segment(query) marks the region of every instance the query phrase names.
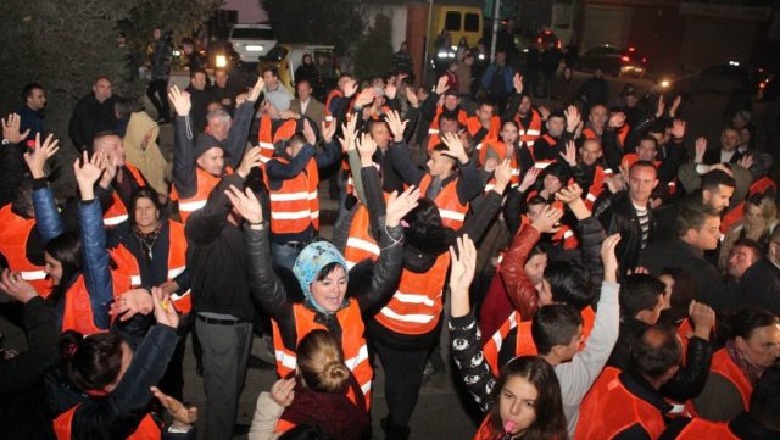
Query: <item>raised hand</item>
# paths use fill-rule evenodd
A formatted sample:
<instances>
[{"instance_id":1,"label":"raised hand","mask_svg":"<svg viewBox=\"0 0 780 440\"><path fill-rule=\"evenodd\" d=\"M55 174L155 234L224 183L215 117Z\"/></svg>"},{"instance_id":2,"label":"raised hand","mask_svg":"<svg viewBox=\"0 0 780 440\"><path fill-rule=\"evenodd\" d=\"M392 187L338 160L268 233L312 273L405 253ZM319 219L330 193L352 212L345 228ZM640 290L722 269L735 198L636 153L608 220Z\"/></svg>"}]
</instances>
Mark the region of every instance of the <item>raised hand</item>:
<instances>
[{"instance_id":1,"label":"raised hand","mask_svg":"<svg viewBox=\"0 0 780 440\"><path fill-rule=\"evenodd\" d=\"M703 137L698 137L695 142L695 163L699 163L703 162L704 156L707 150L707 139Z\"/></svg>"},{"instance_id":2,"label":"raised hand","mask_svg":"<svg viewBox=\"0 0 780 440\"><path fill-rule=\"evenodd\" d=\"M407 87L405 88L406 94L406 98L411 106L416 108L419 104L419 99L413 87Z\"/></svg>"},{"instance_id":3,"label":"raised hand","mask_svg":"<svg viewBox=\"0 0 780 440\"><path fill-rule=\"evenodd\" d=\"M562 217L563 213L560 209L557 209L550 206L545 206L542 210L531 223L534 228L541 233L555 233L558 229L557 225Z\"/></svg>"},{"instance_id":4,"label":"raised hand","mask_svg":"<svg viewBox=\"0 0 780 440\"><path fill-rule=\"evenodd\" d=\"M164 393L153 385L150 389L154 395L171 415L175 423L176 422L187 425L193 425L197 420L197 407L187 407L176 399Z\"/></svg>"},{"instance_id":5,"label":"raised hand","mask_svg":"<svg viewBox=\"0 0 780 440\"><path fill-rule=\"evenodd\" d=\"M675 116L680 104L681 104L682 97L678 94L675 98L669 111L669 116L673 118Z\"/></svg>"},{"instance_id":6,"label":"raised hand","mask_svg":"<svg viewBox=\"0 0 780 440\"><path fill-rule=\"evenodd\" d=\"M236 170L236 172L240 177L245 179L249 174L253 168L260 167L262 163L262 159L261 148L258 146L256 146L251 148L245 153L239 166Z\"/></svg>"},{"instance_id":7,"label":"raised hand","mask_svg":"<svg viewBox=\"0 0 780 440\"><path fill-rule=\"evenodd\" d=\"M342 145L342 151L347 152L354 150L356 147L357 134L356 127L357 121L357 117L351 117L346 120L342 125L343 138L339 138Z\"/></svg>"},{"instance_id":8,"label":"raised hand","mask_svg":"<svg viewBox=\"0 0 780 440\"><path fill-rule=\"evenodd\" d=\"M385 225L389 227L395 227L400 223L401 219L417 206L420 196L419 188L412 186L399 195L396 191L393 192L386 203Z\"/></svg>"},{"instance_id":9,"label":"raised hand","mask_svg":"<svg viewBox=\"0 0 780 440\"><path fill-rule=\"evenodd\" d=\"M373 156L377 149L377 145L373 138L367 133L363 133L358 140L356 138L356 147L360 155L361 161L364 166L373 166Z\"/></svg>"},{"instance_id":10,"label":"raised hand","mask_svg":"<svg viewBox=\"0 0 780 440\"><path fill-rule=\"evenodd\" d=\"M579 111L577 107L571 104L564 112L567 128L567 132L574 132L579 124L581 120L581 116Z\"/></svg>"},{"instance_id":11,"label":"raised hand","mask_svg":"<svg viewBox=\"0 0 780 440\"><path fill-rule=\"evenodd\" d=\"M24 153L24 159L31 173L32 177L36 179L45 177L45 173L44 170L46 161L58 151L59 147L58 140L53 138L53 134L48 135L42 146L40 140L40 134L36 134L35 139L35 144L32 153L28 151Z\"/></svg>"},{"instance_id":12,"label":"raised hand","mask_svg":"<svg viewBox=\"0 0 780 440\"><path fill-rule=\"evenodd\" d=\"M356 99L355 104L356 107L365 107L373 103L375 97L375 93L373 87L368 87L363 89L360 93Z\"/></svg>"},{"instance_id":13,"label":"raised hand","mask_svg":"<svg viewBox=\"0 0 780 440\"><path fill-rule=\"evenodd\" d=\"M229 199L234 209L245 219L251 224L258 224L263 222L263 215L262 206L254 193L250 188L246 188L243 192L233 185L230 185L229 189L225 190L225 193Z\"/></svg>"},{"instance_id":14,"label":"raised hand","mask_svg":"<svg viewBox=\"0 0 780 440\"><path fill-rule=\"evenodd\" d=\"M569 140L567 144L565 153L563 152L559 153L560 155L566 162L570 167L574 167L577 165L576 156L576 148L575 144L573 140Z\"/></svg>"},{"instance_id":15,"label":"raised hand","mask_svg":"<svg viewBox=\"0 0 780 440\"><path fill-rule=\"evenodd\" d=\"M450 245L451 268L449 284L452 295L464 295L468 297L469 288L473 280L475 273L477 252L474 243L466 233L462 236L457 238L457 250Z\"/></svg>"},{"instance_id":16,"label":"raised hand","mask_svg":"<svg viewBox=\"0 0 780 440\"><path fill-rule=\"evenodd\" d=\"M751 154L747 154L738 160L737 165L745 169L750 170L754 162L753 157Z\"/></svg>"},{"instance_id":17,"label":"raised hand","mask_svg":"<svg viewBox=\"0 0 780 440\"><path fill-rule=\"evenodd\" d=\"M679 119L674 119L671 134L676 139L680 139L684 138L685 133L686 129L686 121Z\"/></svg>"},{"instance_id":18,"label":"raised hand","mask_svg":"<svg viewBox=\"0 0 780 440\"><path fill-rule=\"evenodd\" d=\"M103 172L107 159L105 151L101 151L95 154L90 158L87 151L84 150L82 160L76 159L73 165L74 174L81 189L92 188Z\"/></svg>"},{"instance_id":19,"label":"raised hand","mask_svg":"<svg viewBox=\"0 0 780 440\"><path fill-rule=\"evenodd\" d=\"M435 92L438 96L443 94L449 89L448 80L446 76L441 76L438 80L436 87Z\"/></svg>"},{"instance_id":20,"label":"raised hand","mask_svg":"<svg viewBox=\"0 0 780 440\"><path fill-rule=\"evenodd\" d=\"M604 280L610 282L617 282L618 261L615 252L615 248L621 238L620 234L616 233L609 236L602 242L601 249L601 258L604 269Z\"/></svg>"},{"instance_id":21,"label":"raised hand","mask_svg":"<svg viewBox=\"0 0 780 440\"><path fill-rule=\"evenodd\" d=\"M401 142L403 139L403 135L407 126L408 120L401 120L400 114L396 111L390 111L387 115L387 120L390 130L394 137L395 142Z\"/></svg>"},{"instance_id":22,"label":"raised hand","mask_svg":"<svg viewBox=\"0 0 780 440\"><path fill-rule=\"evenodd\" d=\"M494 172L495 180L495 191L500 194L504 193L511 180L512 174L512 168L510 159L506 159L499 163Z\"/></svg>"},{"instance_id":23,"label":"raised hand","mask_svg":"<svg viewBox=\"0 0 780 440\"><path fill-rule=\"evenodd\" d=\"M526 173L523 179L518 188L520 192L524 192L533 185L534 185L538 177L541 172L541 169L535 167L531 167Z\"/></svg>"},{"instance_id":24,"label":"raised hand","mask_svg":"<svg viewBox=\"0 0 780 440\"><path fill-rule=\"evenodd\" d=\"M168 96L176 111L178 116L186 116L189 114L191 107L191 101L189 93L185 91L181 92L177 85L173 85L170 90Z\"/></svg>"},{"instance_id":25,"label":"raised hand","mask_svg":"<svg viewBox=\"0 0 780 440\"><path fill-rule=\"evenodd\" d=\"M391 82L387 82L389 83L384 87L385 95L389 101L390 100L395 99L397 92L397 85Z\"/></svg>"},{"instance_id":26,"label":"raised hand","mask_svg":"<svg viewBox=\"0 0 780 440\"><path fill-rule=\"evenodd\" d=\"M12 144L17 144L23 141L30 133L30 129L28 129L22 133L21 131L21 116L15 113L11 113L8 117L8 119L2 118L0 121L2 124L2 138L9 141Z\"/></svg>"},{"instance_id":27,"label":"raised hand","mask_svg":"<svg viewBox=\"0 0 780 440\"><path fill-rule=\"evenodd\" d=\"M303 120L303 128L302 132L308 144L315 146L317 142L317 138L315 133L308 118Z\"/></svg>"},{"instance_id":28,"label":"raised hand","mask_svg":"<svg viewBox=\"0 0 780 440\"><path fill-rule=\"evenodd\" d=\"M460 138L457 134L451 133L445 133L443 137L441 137L442 142L446 145L449 151L445 154L454 158L458 160L459 162L464 163L468 162L469 158L465 151L465 148Z\"/></svg>"},{"instance_id":29,"label":"raised hand","mask_svg":"<svg viewBox=\"0 0 780 440\"><path fill-rule=\"evenodd\" d=\"M323 121L322 126L321 135L322 133L323 140L326 144L330 143L333 139L336 129L336 124L331 122Z\"/></svg>"},{"instance_id":30,"label":"raised hand","mask_svg":"<svg viewBox=\"0 0 780 440\"><path fill-rule=\"evenodd\" d=\"M558 193L555 194L556 199L568 205L582 199L581 197L583 192L580 186L576 183L572 183L566 187L560 189Z\"/></svg>"},{"instance_id":31,"label":"raised hand","mask_svg":"<svg viewBox=\"0 0 780 440\"><path fill-rule=\"evenodd\" d=\"M101 178L99 183L102 188L109 188L113 180L116 176L118 172L118 158L115 156L109 159L106 154L105 160L101 160L100 164L103 171Z\"/></svg>"},{"instance_id":32,"label":"raised hand","mask_svg":"<svg viewBox=\"0 0 780 440\"><path fill-rule=\"evenodd\" d=\"M664 114L665 105L663 95L660 95L657 102L656 113L656 117L659 118L663 116Z\"/></svg>"},{"instance_id":33,"label":"raised hand","mask_svg":"<svg viewBox=\"0 0 780 440\"><path fill-rule=\"evenodd\" d=\"M264 87L264 81L262 76L259 76L254 86L247 96L246 100L253 102L257 100Z\"/></svg>"},{"instance_id":34,"label":"raised hand","mask_svg":"<svg viewBox=\"0 0 780 440\"><path fill-rule=\"evenodd\" d=\"M541 119L545 121L548 120L551 114L551 110L548 107L541 105L537 107L541 117Z\"/></svg>"},{"instance_id":35,"label":"raised hand","mask_svg":"<svg viewBox=\"0 0 780 440\"><path fill-rule=\"evenodd\" d=\"M344 94L346 98L350 98L357 92L358 86L358 85L354 79L348 79L345 85L344 90Z\"/></svg>"},{"instance_id":36,"label":"raised hand","mask_svg":"<svg viewBox=\"0 0 780 440\"><path fill-rule=\"evenodd\" d=\"M523 90L523 78L519 73L515 73L514 77L513 78L513 87L515 90L517 94L522 94Z\"/></svg>"},{"instance_id":37,"label":"raised hand","mask_svg":"<svg viewBox=\"0 0 780 440\"><path fill-rule=\"evenodd\" d=\"M689 315L693 323L694 329L694 334L698 337L707 340L709 340L710 335L715 324L715 314L712 308L705 304L696 301L692 301L689 307Z\"/></svg>"},{"instance_id":38,"label":"raised hand","mask_svg":"<svg viewBox=\"0 0 780 440\"><path fill-rule=\"evenodd\" d=\"M290 379L279 379L272 385L270 394L273 401L278 405L282 407L287 407L294 401L294 390L296 383L295 377Z\"/></svg>"},{"instance_id":39,"label":"raised hand","mask_svg":"<svg viewBox=\"0 0 780 440\"><path fill-rule=\"evenodd\" d=\"M170 298L166 298L160 287L154 287L151 289L151 293L154 303L154 312L156 320L158 324L168 326L174 329L177 328L179 321L179 317Z\"/></svg>"},{"instance_id":40,"label":"raised hand","mask_svg":"<svg viewBox=\"0 0 780 440\"><path fill-rule=\"evenodd\" d=\"M612 128L620 128L624 126L626 117L624 113L620 112L616 112L610 116L608 122L608 126Z\"/></svg>"},{"instance_id":41,"label":"raised hand","mask_svg":"<svg viewBox=\"0 0 780 440\"><path fill-rule=\"evenodd\" d=\"M8 269L4 269L0 277L0 289L16 300L25 303L38 296L37 291L26 281L22 278L21 274L12 272Z\"/></svg>"}]
</instances>

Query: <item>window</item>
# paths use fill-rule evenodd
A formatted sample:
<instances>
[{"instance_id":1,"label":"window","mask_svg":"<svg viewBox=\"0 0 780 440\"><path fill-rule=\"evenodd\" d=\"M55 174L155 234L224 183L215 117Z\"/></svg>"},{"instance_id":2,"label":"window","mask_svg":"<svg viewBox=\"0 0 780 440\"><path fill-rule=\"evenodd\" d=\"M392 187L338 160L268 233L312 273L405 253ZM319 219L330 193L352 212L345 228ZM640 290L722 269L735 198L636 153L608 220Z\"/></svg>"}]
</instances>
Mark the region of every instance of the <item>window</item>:
<instances>
[{"instance_id":1,"label":"window","mask_svg":"<svg viewBox=\"0 0 780 440\"><path fill-rule=\"evenodd\" d=\"M272 30L268 28L234 28L232 32L231 39L258 40L274 40L275 38Z\"/></svg>"},{"instance_id":2,"label":"window","mask_svg":"<svg viewBox=\"0 0 780 440\"><path fill-rule=\"evenodd\" d=\"M447 12L445 16L445 27L444 25L446 31L461 31L461 12Z\"/></svg>"},{"instance_id":3,"label":"window","mask_svg":"<svg viewBox=\"0 0 780 440\"><path fill-rule=\"evenodd\" d=\"M464 21L464 31L469 32L479 32L480 28L480 15L475 13L466 13Z\"/></svg>"}]
</instances>

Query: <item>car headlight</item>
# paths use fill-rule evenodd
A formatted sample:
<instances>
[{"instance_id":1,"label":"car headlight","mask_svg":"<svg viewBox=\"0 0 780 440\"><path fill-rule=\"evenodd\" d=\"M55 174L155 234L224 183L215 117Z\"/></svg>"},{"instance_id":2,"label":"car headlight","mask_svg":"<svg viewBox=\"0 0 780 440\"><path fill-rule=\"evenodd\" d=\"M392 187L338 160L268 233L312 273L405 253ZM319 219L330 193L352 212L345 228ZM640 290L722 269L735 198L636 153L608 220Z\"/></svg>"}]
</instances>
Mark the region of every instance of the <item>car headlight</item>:
<instances>
[{"instance_id":1,"label":"car headlight","mask_svg":"<svg viewBox=\"0 0 780 440\"><path fill-rule=\"evenodd\" d=\"M664 78L659 81L659 85L661 89L668 89L671 87L672 83L670 79Z\"/></svg>"},{"instance_id":2,"label":"car headlight","mask_svg":"<svg viewBox=\"0 0 780 440\"><path fill-rule=\"evenodd\" d=\"M448 53L444 51L439 51L437 55L438 58L446 58L448 57Z\"/></svg>"},{"instance_id":3,"label":"car headlight","mask_svg":"<svg viewBox=\"0 0 780 440\"><path fill-rule=\"evenodd\" d=\"M261 45L246 45L245 48L248 51L263 51L263 46Z\"/></svg>"},{"instance_id":4,"label":"car headlight","mask_svg":"<svg viewBox=\"0 0 780 440\"><path fill-rule=\"evenodd\" d=\"M227 67L227 59L225 55L217 55L215 58L215 66L218 68L223 68Z\"/></svg>"}]
</instances>

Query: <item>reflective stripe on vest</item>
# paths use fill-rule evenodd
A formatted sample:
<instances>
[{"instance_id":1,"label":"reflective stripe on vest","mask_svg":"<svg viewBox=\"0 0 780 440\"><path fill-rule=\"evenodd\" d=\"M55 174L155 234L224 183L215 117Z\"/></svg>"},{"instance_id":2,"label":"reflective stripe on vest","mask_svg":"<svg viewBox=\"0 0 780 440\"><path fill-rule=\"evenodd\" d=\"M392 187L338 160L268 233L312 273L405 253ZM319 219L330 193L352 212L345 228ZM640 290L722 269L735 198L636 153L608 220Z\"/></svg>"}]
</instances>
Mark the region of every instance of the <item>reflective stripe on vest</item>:
<instances>
[{"instance_id":1,"label":"reflective stripe on vest","mask_svg":"<svg viewBox=\"0 0 780 440\"><path fill-rule=\"evenodd\" d=\"M463 225L464 220L468 210L468 204L461 204L458 198L457 191L457 186L458 178L456 177L442 187L436 196L433 201L439 209L442 224L455 230L459 230ZM426 173L421 180L419 188L421 197L424 197L432 181L432 177Z\"/></svg>"},{"instance_id":2,"label":"reflective stripe on vest","mask_svg":"<svg viewBox=\"0 0 780 440\"><path fill-rule=\"evenodd\" d=\"M109 226L115 226L128 220L128 211L122 200L114 190L112 193L112 202L104 214L104 225ZM129 176L125 176L125 178L131 178L134 180L138 187L146 187L146 181L140 170L136 167L128 163L123 166L129 172Z\"/></svg>"},{"instance_id":3,"label":"reflective stripe on vest","mask_svg":"<svg viewBox=\"0 0 780 440\"><path fill-rule=\"evenodd\" d=\"M178 201L178 207L182 222L186 222L190 214L205 207L208 197L213 189L221 180L223 176L216 176L212 175L196 165L195 170L195 176L196 190L195 194L187 198L181 198L176 188L172 186L171 199ZM226 167L223 174L228 174L233 172L232 168Z\"/></svg>"},{"instance_id":4,"label":"reflective stripe on vest","mask_svg":"<svg viewBox=\"0 0 780 440\"><path fill-rule=\"evenodd\" d=\"M375 316L375 320L386 328L398 334L417 335L427 334L435 329L438 324L442 309L442 292L444 287L446 275L450 262L449 253L440 254L432 267L426 273L415 273L403 268L398 289L391 299Z\"/></svg>"},{"instance_id":5,"label":"reflective stripe on vest","mask_svg":"<svg viewBox=\"0 0 780 440\"><path fill-rule=\"evenodd\" d=\"M271 232L275 234L294 234L303 232L311 226L316 229L319 227L319 204L317 188L319 177L316 162L312 157L308 162L304 170L291 179L282 180L280 188L275 189L271 188L267 174L263 175L266 185L269 189L269 195L271 214ZM276 158L280 163L288 163L285 159Z\"/></svg>"},{"instance_id":6,"label":"reflective stripe on vest","mask_svg":"<svg viewBox=\"0 0 780 440\"><path fill-rule=\"evenodd\" d=\"M10 203L0 209L0 252L5 256L11 271L19 273L23 279L29 282L41 296L46 297L50 294L52 285L50 280L46 279L46 273L43 266L38 266L29 261L27 257L27 243L30 235L35 225L35 218L28 219L14 214Z\"/></svg>"}]
</instances>

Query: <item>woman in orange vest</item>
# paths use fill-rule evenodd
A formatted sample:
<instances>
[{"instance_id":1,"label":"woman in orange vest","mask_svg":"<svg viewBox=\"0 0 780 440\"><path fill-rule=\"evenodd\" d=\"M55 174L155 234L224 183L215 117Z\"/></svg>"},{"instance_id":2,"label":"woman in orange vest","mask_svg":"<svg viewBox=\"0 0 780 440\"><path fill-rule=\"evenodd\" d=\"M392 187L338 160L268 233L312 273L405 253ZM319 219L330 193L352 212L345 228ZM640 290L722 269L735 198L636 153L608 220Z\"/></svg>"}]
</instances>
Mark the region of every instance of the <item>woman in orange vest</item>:
<instances>
[{"instance_id":1,"label":"woman in orange vest","mask_svg":"<svg viewBox=\"0 0 780 440\"><path fill-rule=\"evenodd\" d=\"M156 290L154 294L154 313L157 324L151 328L138 346L134 347L115 332L85 336L71 331L63 336L61 372L54 372L53 376L60 381L58 385L50 387L49 401L56 416L52 421L57 440L91 438L136 439L153 439L161 437L160 425L145 411L152 397L151 387L160 380L178 340L176 331L178 316L169 299L163 299L162 291ZM192 418L178 422L193 422ZM162 399L170 404L169 399Z\"/></svg>"},{"instance_id":2,"label":"woman in orange vest","mask_svg":"<svg viewBox=\"0 0 780 440\"><path fill-rule=\"evenodd\" d=\"M38 230L45 244L45 272L52 281L53 289L47 300L57 308L62 331L74 330L84 334L89 334L107 331L110 325L109 305L113 298L114 289L124 292L127 286L120 275L112 280L100 205L95 197L95 185L107 163L107 153L94 154L90 160L85 152L82 161L77 159L73 166L81 195L81 201L78 208L80 225L80 236L66 231L54 202L54 198L43 173L46 160L54 154L56 147L50 136L42 146L37 139L35 149L26 158L34 180L33 202Z\"/></svg>"},{"instance_id":3,"label":"woman in orange vest","mask_svg":"<svg viewBox=\"0 0 780 440\"><path fill-rule=\"evenodd\" d=\"M742 311L737 313L722 326L727 336L731 336L726 342L725 347L715 352L712 358L709 376L702 392L693 400L698 415L708 420L727 421L750 409L750 401L754 386L766 369L775 365L780 358L780 318L770 312L760 311Z\"/></svg>"},{"instance_id":4,"label":"woman in orange vest","mask_svg":"<svg viewBox=\"0 0 780 440\"><path fill-rule=\"evenodd\" d=\"M371 267L366 266L359 272L353 268L348 274L344 258L332 244L322 241L315 242L305 247L297 258L293 270L294 280L278 277L273 268L267 229L260 204L250 189L244 193L233 187L228 194L234 207L250 224L244 228L247 241L248 261L252 262L250 269L250 286L261 306L273 318L273 336L279 376L285 378L293 372L297 365L296 348L302 338L314 329L326 329L338 337L348 365L360 385L362 396L353 395L353 401L364 398L369 406L373 374L368 358L368 349L364 336L363 314L379 307L395 290L402 263L402 233L400 222L404 215L416 205L419 195L411 189L398 196L394 194L388 202L380 243L380 259ZM295 302L291 298L298 296L303 293L304 302ZM347 289L360 295L347 297ZM378 173L373 167L367 171ZM348 284L351 274L352 282Z\"/></svg>"},{"instance_id":5,"label":"woman in orange vest","mask_svg":"<svg viewBox=\"0 0 780 440\"><path fill-rule=\"evenodd\" d=\"M370 420L363 398L354 403L348 396L348 390L360 388L354 376L345 363L345 359L340 342L325 330L313 330L302 338L297 348L298 367L295 377L276 381L269 392L262 392L258 398L256 410L248 436L249 440L269 439L291 430L297 426L306 425L317 427L330 437L345 440L359 440L370 431Z\"/></svg>"}]
</instances>

